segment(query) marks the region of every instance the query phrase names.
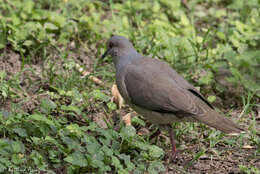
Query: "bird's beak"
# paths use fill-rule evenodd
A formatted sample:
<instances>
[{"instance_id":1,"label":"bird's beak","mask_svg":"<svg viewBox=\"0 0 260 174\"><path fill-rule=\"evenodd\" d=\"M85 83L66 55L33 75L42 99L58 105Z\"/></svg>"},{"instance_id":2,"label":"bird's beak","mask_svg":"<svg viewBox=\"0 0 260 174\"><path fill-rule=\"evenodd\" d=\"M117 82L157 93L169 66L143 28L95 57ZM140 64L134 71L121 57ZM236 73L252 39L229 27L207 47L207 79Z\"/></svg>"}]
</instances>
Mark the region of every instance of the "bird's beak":
<instances>
[{"instance_id":1,"label":"bird's beak","mask_svg":"<svg viewBox=\"0 0 260 174\"><path fill-rule=\"evenodd\" d=\"M109 47L102 56L102 59L106 57L108 54L110 50Z\"/></svg>"}]
</instances>

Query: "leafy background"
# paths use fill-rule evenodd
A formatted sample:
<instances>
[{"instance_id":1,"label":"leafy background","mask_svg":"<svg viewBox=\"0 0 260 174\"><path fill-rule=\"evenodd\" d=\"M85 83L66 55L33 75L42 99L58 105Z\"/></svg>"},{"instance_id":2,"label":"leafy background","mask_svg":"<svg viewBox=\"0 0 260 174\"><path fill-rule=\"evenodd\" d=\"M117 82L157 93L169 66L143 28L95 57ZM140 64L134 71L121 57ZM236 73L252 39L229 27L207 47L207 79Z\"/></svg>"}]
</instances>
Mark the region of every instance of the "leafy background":
<instances>
[{"instance_id":1,"label":"leafy background","mask_svg":"<svg viewBox=\"0 0 260 174\"><path fill-rule=\"evenodd\" d=\"M259 173L260 164L259 157L260 151L259 128L260 114L259 104L260 90L260 10L260 0L233 0L229 1L219 0L160 0L154 1L142 0L110 1L74 0L0 0L0 151L0 172L5 173L115 173L207 173ZM157 140L149 140L149 134L155 131L155 126L143 121L141 116L133 113L132 126L126 126L120 117L132 111L125 105L120 111L112 101L110 89L114 81L114 69L110 57L102 60L100 58L105 49L105 41L113 34L118 34L129 38L139 52L167 62L195 86L217 107L222 114L234 120L249 130L248 134L235 137L229 137L204 125L193 123L174 123L173 127L176 135L178 149L183 151L174 162L169 161L169 138L163 135L159 136ZM102 79L103 85L98 85L87 77L83 78L76 68L78 64L97 78Z\"/></svg>"}]
</instances>

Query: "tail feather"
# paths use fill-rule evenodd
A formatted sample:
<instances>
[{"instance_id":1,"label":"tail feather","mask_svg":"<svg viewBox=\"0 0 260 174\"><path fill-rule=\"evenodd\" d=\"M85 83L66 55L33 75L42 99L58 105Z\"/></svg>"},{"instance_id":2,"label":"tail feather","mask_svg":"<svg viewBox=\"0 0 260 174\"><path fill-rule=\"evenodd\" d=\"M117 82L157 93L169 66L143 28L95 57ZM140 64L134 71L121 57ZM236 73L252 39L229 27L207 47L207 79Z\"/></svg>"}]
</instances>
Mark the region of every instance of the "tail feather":
<instances>
[{"instance_id":1,"label":"tail feather","mask_svg":"<svg viewBox=\"0 0 260 174\"><path fill-rule=\"evenodd\" d=\"M228 134L236 135L241 133L245 133L245 129L244 129L227 118L226 118L222 116L214 110L213 109L209 109L207 113L205 115L197 116L194 117L197 121L201 122L215 128L216 129Z\"/></svg>"}]
</instances>

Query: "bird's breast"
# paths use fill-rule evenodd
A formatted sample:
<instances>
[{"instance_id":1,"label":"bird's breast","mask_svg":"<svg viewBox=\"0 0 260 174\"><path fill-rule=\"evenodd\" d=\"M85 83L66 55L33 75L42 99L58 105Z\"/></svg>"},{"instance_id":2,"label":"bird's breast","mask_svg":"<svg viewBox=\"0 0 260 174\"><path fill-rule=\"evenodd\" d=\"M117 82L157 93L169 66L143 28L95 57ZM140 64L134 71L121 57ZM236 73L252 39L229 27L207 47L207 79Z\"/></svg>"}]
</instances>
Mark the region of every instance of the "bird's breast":
<instances>
[{"instance_id":1,"label":"bird's breast","mask_svg":"<svg viewBox=\"0 0 260 174\"><path fill-rule=\"evenodd\" d=\"M126 103L130 103L131 100L128 94L127 89L125 85L124 79L125 75L123 74L126 72L122 71L120 71L118 72L117 70L116 75L116 84L119 91L121 95L124 99Z\"/></svg>"}]
</instances>

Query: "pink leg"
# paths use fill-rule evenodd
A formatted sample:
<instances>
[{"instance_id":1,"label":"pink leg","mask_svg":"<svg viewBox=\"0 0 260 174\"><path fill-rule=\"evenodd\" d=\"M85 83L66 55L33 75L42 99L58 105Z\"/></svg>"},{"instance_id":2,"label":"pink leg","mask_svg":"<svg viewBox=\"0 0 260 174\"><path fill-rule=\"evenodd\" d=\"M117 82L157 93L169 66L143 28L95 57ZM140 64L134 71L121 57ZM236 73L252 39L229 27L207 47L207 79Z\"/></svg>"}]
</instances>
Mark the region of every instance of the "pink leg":
<instances>
[{"instance_id":1,"label":"pink leg","mask_svg":"<svg viewBox=\"0 0 260 174\"><path fill-rule=\"evenodd\" d=\"M174 136L172 128L170 128L169 131L170 138L172 150L172 159L175 159L176 157L176 152L177 154L175 141L174 139Z\"/></svg>"}]
</instances>

